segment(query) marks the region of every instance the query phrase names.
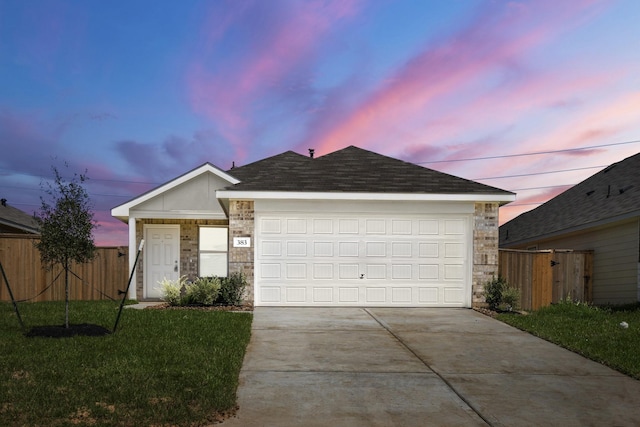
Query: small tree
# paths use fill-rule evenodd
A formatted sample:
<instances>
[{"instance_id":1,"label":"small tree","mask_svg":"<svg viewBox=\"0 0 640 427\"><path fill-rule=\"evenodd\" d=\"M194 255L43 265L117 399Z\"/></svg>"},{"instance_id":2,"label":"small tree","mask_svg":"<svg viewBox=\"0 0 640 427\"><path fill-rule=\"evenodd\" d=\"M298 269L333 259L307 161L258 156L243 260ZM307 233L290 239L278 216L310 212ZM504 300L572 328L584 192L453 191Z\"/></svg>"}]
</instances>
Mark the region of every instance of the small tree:
<instances>
[{"instance_id":1,"label":"small tree","mask_svg":"<svg viewBox=\"0 0 640 427\"><path fill-rule=\"evenodd\" d=\"M54 174L54 183L41 184L42 189L49 197L49 202L41 196L41 207L37 219L40 225L41 233L40 241L36 245L40 252L42 262L49 268L57 264L61 265L65 272L65 327L69 328L69 270L71 262L84 263L93 259L96 253L92 233L96 226L91 208L89 197L83 185L87 178L85 174L75 174L69 183L63 178L56 167L52 167Z\"/></svg>"}]
</instances>

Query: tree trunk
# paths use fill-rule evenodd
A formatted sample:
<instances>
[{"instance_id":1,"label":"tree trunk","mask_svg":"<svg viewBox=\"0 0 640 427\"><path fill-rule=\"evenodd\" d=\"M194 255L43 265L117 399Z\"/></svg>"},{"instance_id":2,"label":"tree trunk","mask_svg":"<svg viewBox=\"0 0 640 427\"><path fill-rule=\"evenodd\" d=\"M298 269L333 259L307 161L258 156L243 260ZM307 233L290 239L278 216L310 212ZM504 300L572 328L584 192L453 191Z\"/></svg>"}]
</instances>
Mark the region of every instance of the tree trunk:
<instances>
[{"instance_id":1,"label":"tree trunk","mask_svg":"<svg viewBox=\"0 0 640 427\"><path fill-rule=\"evenodd\" d=\"M69 279L68 275L69 267L69 263L65 261L64 265L65 273L65 328L69 328Z\"/></svg>"}]
</instances>

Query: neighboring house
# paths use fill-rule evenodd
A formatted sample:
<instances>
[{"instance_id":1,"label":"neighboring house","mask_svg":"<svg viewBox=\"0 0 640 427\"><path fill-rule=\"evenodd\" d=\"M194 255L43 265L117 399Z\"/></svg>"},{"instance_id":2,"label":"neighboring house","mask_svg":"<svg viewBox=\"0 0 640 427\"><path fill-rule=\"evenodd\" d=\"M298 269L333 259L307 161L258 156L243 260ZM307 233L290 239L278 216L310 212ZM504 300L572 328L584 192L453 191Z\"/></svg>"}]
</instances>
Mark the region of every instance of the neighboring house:
<instances>
[{"instance_id":1,"label":"neighboring house","mask_svg":"<svg viewBox=\"0 0 640 427\"><path fill-rule=\"evenodd\" d=\"M34 216L28 214L20 210L9 205L6 199L2 198L0 201L0 234L40 234L39 226Z\"/></svg>"},{"instance_id":2,"label":"neighboring house","mask_svg":"<svg viewBox=\"0 0 640 427\"><path fill-rule=\"evenodd\" d=\"M498 206L516 199L513 193L449 175L351 146L321 157L305 156L290 151L226 171L207 163L155 189L112 209L112 215L129 224L129 245L132 264L141 239L146 240L130 297L143 300L160 298L163 294L157 282L165 278L206 276L243 272L249 281L247 299L257 306L436 306L467 307L483 302L482 287L497 271L498 247Z\"/></svg>"},{"instance_id":3,"label":"neighboring house","mask_svg":"<svg viewBox=\"0 0 640 427\"><path fill-rule=\"evenodd\" d=\"M640 301L640 153L610 166L531 211L524 213L500 227L500 247L516 249L557 249L594 250L593 271L593 302L597 304L620 304Z\"/></svg>"}]
</instances>

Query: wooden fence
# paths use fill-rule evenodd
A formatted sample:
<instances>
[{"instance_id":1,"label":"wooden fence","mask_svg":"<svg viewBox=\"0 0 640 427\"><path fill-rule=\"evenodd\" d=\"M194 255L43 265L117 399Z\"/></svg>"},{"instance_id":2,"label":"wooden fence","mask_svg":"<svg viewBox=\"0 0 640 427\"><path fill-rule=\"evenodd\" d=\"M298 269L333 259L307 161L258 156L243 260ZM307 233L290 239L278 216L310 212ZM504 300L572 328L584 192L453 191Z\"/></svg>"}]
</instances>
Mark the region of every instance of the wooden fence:
<instances>
[{"instance_id":1,"label":"wooden fence","mask_svg":"<svg viewBox=\"0 0 640 427\"><path fill-rule=\"evenodd\" d=\"M40 254L35 246L38 236L24 235L0 234L0 262L7 276L15 300L43 301L64 300L65 296L65 277L64 270L60 267L55 267L51 270L44 269L40 261ZM118 289L125 290L129 276L128 265L128 247L98 247L97 256L92 262L84 264L72 264L69 277L70 300L83 300L118 299ZM11 301L10 296L3 278L0 274L0 301Z\"/></svg>"},{"instance_id":2,"label":"wooden fence","mask_svg":"<svg viewBox=\"0 0 640 427\"><path fill-rule=\"evenodd\" d=\"M567 298L585 302L592 302L593 262L593 251L554 250L530 251L499 249L499 273L510 284L517 287L520 291L521 297L521 308L525 310L534 310L560 301Z\"/></svg>"}]
</instances>

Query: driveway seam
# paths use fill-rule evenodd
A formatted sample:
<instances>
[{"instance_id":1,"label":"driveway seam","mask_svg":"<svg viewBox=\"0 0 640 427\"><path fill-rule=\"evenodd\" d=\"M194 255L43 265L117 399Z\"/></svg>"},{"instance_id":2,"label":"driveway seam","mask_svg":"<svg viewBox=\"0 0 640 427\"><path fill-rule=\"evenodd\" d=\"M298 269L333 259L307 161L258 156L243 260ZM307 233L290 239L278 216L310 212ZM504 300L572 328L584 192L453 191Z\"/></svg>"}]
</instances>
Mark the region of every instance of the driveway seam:
<instances>
[{"instance_id":1,"label":"driveway seam","mask_svg":"<svg viewBox=\"0 0 640 427\"><path fill-rule=\"evenodd\" d=\"M477 408L456 389L447 379L434 369L424 360L397 334L396 334L388 324L378 317L367 308L362 309L377 322L382 327L423 364L430 370L475 413L488 425L493 427L493 423L482 414L478 408Z\"/></svg>"}]
</instances>

